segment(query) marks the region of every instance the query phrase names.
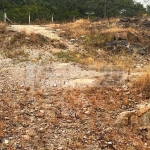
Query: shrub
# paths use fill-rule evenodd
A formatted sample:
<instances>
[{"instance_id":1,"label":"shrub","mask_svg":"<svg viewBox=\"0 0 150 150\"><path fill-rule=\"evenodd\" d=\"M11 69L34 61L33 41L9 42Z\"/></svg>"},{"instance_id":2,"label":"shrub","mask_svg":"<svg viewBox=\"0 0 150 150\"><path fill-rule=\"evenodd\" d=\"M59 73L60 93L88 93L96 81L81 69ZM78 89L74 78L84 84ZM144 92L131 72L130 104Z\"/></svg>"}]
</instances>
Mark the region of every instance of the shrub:
<instances>
[{"instance_id":1,"label":"shrub","mask_svg":"<svg viewBox=\"0 0 150 150\"><path fill-rule=\"evenodd\" d=\"M137 89L137 91L142 93L143 94L147 97L150 97L150 70L149 69L147 70L137 77L134 81L134 85Z\"/></svg>"},{"instance_id":2,"label":"shrub","mask_svg":"<svg viewBox=\"0 0 150 150\"><path fill-rule=\"evenodd\" d=\"M7 25L3 23L0 22L0 33L4 33L6 30Z\"/></svg>"}]
</instances>

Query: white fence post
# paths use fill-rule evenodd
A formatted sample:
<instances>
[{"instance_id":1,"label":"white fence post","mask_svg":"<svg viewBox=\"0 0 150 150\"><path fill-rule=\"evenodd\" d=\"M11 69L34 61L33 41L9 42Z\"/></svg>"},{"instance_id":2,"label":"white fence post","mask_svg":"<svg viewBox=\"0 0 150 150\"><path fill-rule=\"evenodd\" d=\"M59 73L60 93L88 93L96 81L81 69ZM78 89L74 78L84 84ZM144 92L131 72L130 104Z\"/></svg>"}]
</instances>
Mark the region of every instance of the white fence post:
<instances>
[{"instance_id":1,"label":"white fence post","mask_svg":"<svg viewBox=\"0 0 150 150\"><path fill-rule=\"evenodd\" d=\"M6 17L7 19L6 11L5 9L4 14L4 23L6 23Z\"/></svg>"},{"instance_id":2,"label":"white fence post","mask_svg":"<svg viewBox=\"0 0 150 150\"><path fill-rule=\"evenodd\" d=\"M7 20L11 22L12 24L12 21L8 18L7 17L6 9L5 8L4 15L4 22L5 24Z\"/></svg>"},{"instance_id":3,"label":"white fence post","mask_svg":"<svg viewBox=\"0 0 150 150\"><path fill-rule=\"evenodd\" d=\"M30 19L31 19L30 16L30 11L29 13L29 25L31 20Z\"/></svg>"},{"instance_id":4,"label":"white fence post","mask_svg":"<svg viewBox=\"0 0 150 150\"><path fill-rule=\"evenodd\" d=\"M53 16L55 15L53 14L52 13L52 17L51 21L53 22L54 20Z\"/></svg>"}]
</instances>

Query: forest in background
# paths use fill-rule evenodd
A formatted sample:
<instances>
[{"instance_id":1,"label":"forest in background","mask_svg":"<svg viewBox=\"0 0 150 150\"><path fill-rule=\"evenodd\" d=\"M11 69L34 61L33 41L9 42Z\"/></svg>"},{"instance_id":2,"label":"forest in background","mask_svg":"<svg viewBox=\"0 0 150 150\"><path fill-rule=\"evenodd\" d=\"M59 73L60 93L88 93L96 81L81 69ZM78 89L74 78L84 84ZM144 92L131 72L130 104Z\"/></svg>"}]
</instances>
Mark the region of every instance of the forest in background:
<instances>
[{"instance_id":1,"label":"forest in background","mask_svg":"<svg viewBox=\"0 0 150 150\"><path fill-rule=\"evenodd\" d=\"M86 18L90 17L92 19L97 19L107 17L123 17L127 16L130 17L137 16L141 16L144 14L150 14L150 6L148 5L147 4L147 9L140 3L135 3L134 0L1 0L0 3L0 20L3 20L3 16L5 9L7 13L7 17L13 22L20 23L28 23L29 12L31 16L31 22L36 22L44 20L49 21L51 21L53 15L54 17L54 21L70 21L74 18L75 19Z\"/></svg>"}]
</instances>

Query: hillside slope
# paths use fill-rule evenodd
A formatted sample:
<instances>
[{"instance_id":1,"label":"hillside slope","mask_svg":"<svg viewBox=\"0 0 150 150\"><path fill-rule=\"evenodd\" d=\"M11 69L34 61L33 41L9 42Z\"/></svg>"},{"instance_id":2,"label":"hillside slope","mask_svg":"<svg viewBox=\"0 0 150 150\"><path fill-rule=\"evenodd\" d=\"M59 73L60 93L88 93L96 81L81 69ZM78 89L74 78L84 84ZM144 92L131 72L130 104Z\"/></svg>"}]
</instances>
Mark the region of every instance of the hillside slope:
<instances>
[{"instance_id":1,"label":"hillside slope","mask_svg":"<svg viewBox=\"0 0 150 150\"><path fill-rule=\"evenodd\" d=\"M0 24L0 114L0 149L22 150L26 149L31 150L63 150L67 149L102 150L150 150L150 104L149 100L150 96L150 64L149 54L150 50L149 43L149 28L143 28L143 25L135 28L133 22L128 23L126 28L126 22L121 22L117 19L108 20L104 20L97 22L91 22L87 20L79 20L73 23L61 24L50 24L43 26L30 25L22 26L19 25L7 26Z\"/></svg>"}]
</instances>

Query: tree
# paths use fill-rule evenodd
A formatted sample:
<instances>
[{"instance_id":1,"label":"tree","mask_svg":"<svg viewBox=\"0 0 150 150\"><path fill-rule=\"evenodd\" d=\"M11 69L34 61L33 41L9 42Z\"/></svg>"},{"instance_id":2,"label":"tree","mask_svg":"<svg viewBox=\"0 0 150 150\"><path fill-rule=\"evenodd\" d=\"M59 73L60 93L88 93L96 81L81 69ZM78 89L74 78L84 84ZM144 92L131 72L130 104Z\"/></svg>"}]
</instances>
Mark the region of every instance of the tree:
<instances>
[{"instance_id":1,"label":"tree","mask_svg":"<svg viewBox=\"0 0 150 150\"><path fill-rule=\"evenodd\" d=\"M106 18L107 17L118 17L121 15L130 16L130 17L144 13L146 13L146 10L141 3L135 3L134 0L0 0L0 12L4 12L5 8L7 11L8 17L9 19L18 21L21 23L27 23L28 21L28 15L30 11L31 13L31 17L33 22L37 19L42 19L51 20L51 17L53 13L54 15L55 20L60 21L68 20L72 20L74 16L77 18L87 17L86 11L88 14L92 14L92 17ZM145 0L148 6L148 0ZM121 13L124 9L124 13L121 14ZM146 9L149 10L149 7Z\"/></svg>"}]
</instances>

